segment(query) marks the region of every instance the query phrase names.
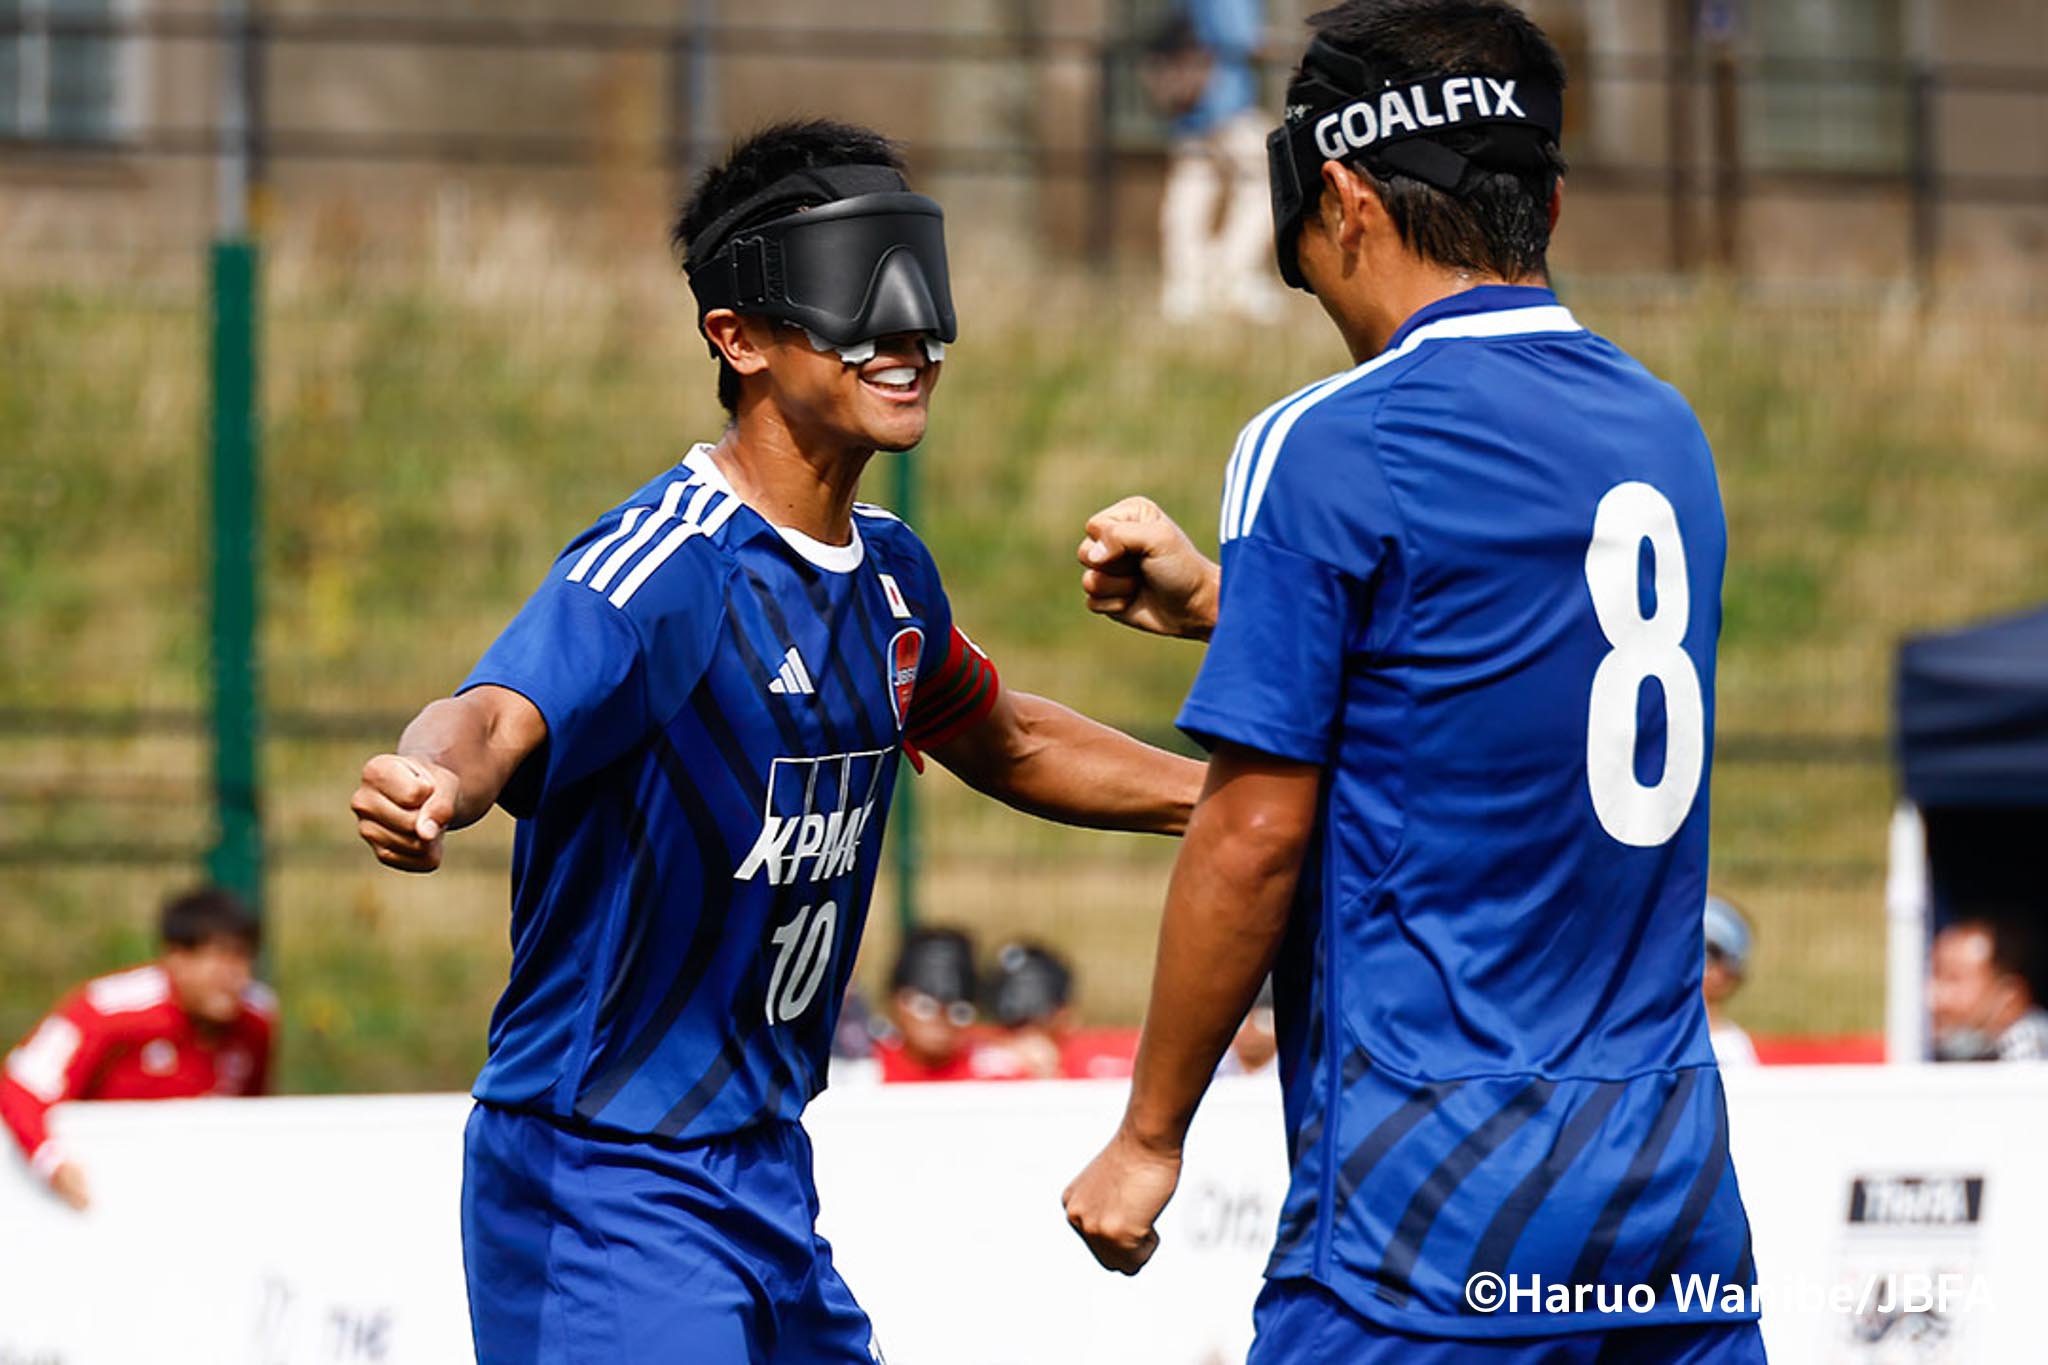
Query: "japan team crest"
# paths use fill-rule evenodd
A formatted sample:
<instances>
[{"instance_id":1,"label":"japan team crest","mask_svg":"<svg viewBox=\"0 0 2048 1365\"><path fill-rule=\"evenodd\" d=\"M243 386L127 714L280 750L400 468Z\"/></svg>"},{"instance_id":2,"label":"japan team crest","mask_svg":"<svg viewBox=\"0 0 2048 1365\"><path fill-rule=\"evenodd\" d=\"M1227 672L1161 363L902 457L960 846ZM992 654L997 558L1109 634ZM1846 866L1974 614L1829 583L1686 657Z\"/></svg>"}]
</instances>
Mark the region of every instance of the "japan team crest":
<instances>
[{"instance_id":1,"label":"japan team crest","mask_svg":"<svg viewBox=\"0 0 2048 1365\"><path fill-rule=\"evenodd\" d=\"M899 729L905 724L916 685L923 644L923 634L920 628L912 626L898 631L892 639L888 655L890 694L892 706Z\"/></svg>"}]
</instances>

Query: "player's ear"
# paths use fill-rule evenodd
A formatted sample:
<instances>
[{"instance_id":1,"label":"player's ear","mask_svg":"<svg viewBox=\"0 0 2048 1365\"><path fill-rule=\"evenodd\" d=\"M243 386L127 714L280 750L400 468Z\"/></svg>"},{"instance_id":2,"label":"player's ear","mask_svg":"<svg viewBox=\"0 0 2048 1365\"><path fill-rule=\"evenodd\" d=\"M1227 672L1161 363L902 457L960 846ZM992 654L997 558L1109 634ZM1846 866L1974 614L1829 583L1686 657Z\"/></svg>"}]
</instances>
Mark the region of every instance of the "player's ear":
<instances>
[{"instance_id":1,"label":"player's ear","mask_svg":"<svg viewBox=\"0 0 2048 1365\"><path fill-rule=\"evenodd\" d=\"M1341 161L1324 161L1322 168L1323 190L1318 207L1331 240L1345 253L1355 252L1365 237L1381 227L1391 231L1392 224L1378 193L1367 177Z\"/></svg>"},{"instance_id":2,"label":"player's ear","mask_svg":"<svg viewBox=\"0 0 2048 1365\"><path fill-rule=\"evenodd\" d=\"M761 319L745 317L729 309L713 309L705 314L700 325L705 336L735 372L744 375L758 374L768 367L766 349L770 343L772 325Z\"/></svg>"},{"instance_id":3,"label":"player's ear","mask_svg":"<svg viewBox=\"0 0 2048 1365\"><path fill-rule=\"evenodd\" d=\"M1555 183L1548 207L1548 230L1554 233L1561 214L1562 201L1564 196L1564 179L1560 176Z\"/></svg>"}]
</instances>

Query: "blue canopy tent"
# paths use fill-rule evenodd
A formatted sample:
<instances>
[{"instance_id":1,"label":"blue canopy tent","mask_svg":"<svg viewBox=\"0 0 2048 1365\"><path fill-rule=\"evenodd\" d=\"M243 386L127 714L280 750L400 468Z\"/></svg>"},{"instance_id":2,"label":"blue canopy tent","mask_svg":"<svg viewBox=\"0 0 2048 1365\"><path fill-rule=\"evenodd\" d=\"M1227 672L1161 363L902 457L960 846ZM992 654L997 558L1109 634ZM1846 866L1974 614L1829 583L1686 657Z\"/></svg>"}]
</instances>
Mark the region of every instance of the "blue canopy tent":
<instances>
[{"instance_id":1,"label":"blue canopy tent","mask_svg":"<svg viewBox=\"0 0 2048 1365\"><path fill-rule=\"evenodd\" d=\"M1915 1060L1927 1055L1923 971L1932 928L1958 916L2048 915L2048 870L2041 853L2048 848L2048 607L1965 629L1910 638L1899 650L1896 695L1897 745L1904 795L1894 822L1888 906L1890 925L1887 1043L1891 1060ZM2037 996L2048 999L2048 982L2036 982Z\"/></svg>"}]
</instances>

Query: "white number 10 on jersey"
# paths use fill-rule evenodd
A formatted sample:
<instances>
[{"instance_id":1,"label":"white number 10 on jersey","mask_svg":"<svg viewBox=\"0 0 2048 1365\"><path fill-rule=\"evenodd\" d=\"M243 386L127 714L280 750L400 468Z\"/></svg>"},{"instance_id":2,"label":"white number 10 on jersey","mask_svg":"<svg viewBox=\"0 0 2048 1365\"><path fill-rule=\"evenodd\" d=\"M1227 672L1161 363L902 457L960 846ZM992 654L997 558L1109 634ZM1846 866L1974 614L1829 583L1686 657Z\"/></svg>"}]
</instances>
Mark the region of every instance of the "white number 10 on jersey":
<instances>
[{"instance_id":1,"label":"white number 10 on jersey","mask_svg":"<svg viewBox=\"0 0 2048 1365\"><path fill-rule=\"evenodd\" d=\"M806 905L770 936L776 950L767 995L767 1018L770 1025L793 1022L811 1005L830 968L838 911L835 902L827 901L814 912Z\"/></svg>"},{"instance_id":2,"label":"white number 10 on jersey","mask_svg":"<svg viewBox=\"0 0 2048 1365\"><path fill-rule=\"evenodd\" d=\"M1611 648L1594 674L1589 705L1587 772L1592 803L1602 826L1619 843L1651 848L1669 841L1685 821L1697 796L1705 761L1705 712L1699 673L1683 646L1691 605L1683 547L1674 507L1660 491L1643 482L1624 482L1607 491L1598 506L1584 568L1598 622ZM1666 718L1665 767L1656 785L1644 786L1636 777L1639 693L1650 677L1661 684ZM1641 610L1640 557L1642 541L1650 542L1654 563L1654 608L1646 617Z\"/></svg>"}]
</instances>

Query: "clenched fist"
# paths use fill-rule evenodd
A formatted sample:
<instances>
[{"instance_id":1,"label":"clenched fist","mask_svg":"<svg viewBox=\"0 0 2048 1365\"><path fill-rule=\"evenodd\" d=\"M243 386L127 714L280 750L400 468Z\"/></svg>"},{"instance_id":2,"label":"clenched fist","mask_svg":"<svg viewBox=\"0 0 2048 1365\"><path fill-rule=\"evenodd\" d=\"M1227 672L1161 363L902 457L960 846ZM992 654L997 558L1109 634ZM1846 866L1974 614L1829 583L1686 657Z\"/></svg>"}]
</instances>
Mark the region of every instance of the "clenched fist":
<instances>
[{"instance_id":1,"label":"clenched fist","mask_svg":"<svg viewBox=\"0 0 2048 1365\"><path fill-rule=\"evenodd\" d=\"M1082 585L1089 609L1137 629L1163 635L1206 640L1213 629L1220 590L1220 568L1200 553L1182 529L1148 498L1130 496L1091 517L1076 555L1084 567Z\"/></svg>"},{"instance_id":2,"label":"clenched fist","mask_svg":"<svg viewBox=\"0 0 2048 1365\"><path fill-rule=\"evenodd\" d=\"M383 864L406 871L431 872L441 864L444 835L457 810L461 779L450 769L415 758L387 752L368 760L350 806L358 818L360 835Z\"/></svg>"},{"instance_id":3,"label":"clenched fist","mask_svg":"<svg viewBox=\"0 0 2048 1365\"><path fill-rule=\"evenodd\" d=\"M1122 1129L1063 1193L1067 1221L1105 1268L1134 1276L1152 1256L1160 1240L1153 1224L1176 1190L1181 1167L1181 1155L1148 1148Z\"/></svg>"}]
</instances>

